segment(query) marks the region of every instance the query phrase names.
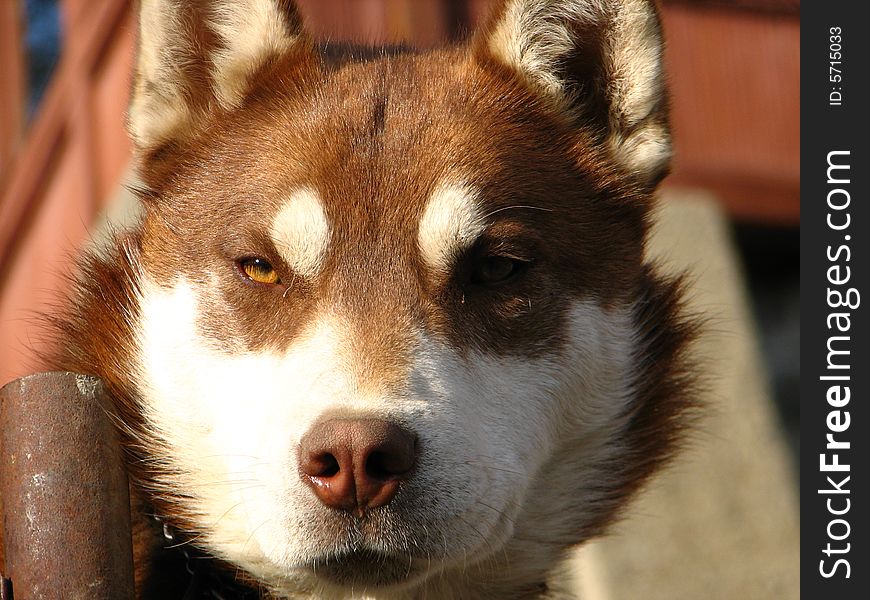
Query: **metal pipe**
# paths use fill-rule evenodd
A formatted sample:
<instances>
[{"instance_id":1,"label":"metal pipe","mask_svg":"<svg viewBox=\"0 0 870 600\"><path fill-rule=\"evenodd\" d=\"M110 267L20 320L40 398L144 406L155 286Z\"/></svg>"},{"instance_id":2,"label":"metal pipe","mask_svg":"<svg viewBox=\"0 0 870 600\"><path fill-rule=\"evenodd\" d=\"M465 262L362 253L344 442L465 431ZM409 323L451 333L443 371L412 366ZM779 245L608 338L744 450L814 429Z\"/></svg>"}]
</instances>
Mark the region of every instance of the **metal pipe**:
<instances>
[{"instance_id":1,"label":"metal pipe","mask_svg":"<svg viewBox=\"0 0 870 600\"><path fill-rule=\"evenodd\" d=\"M3 513L2 542L5 558L2 576L11 580L17 600L52 600L60 598L75 600L133 600L134 592L128 485L120 448L114 428L105 410L103 385L96 379L71 373L40 373L13 381L0 389L0 493Z\"/></svg>"}]
</instances>

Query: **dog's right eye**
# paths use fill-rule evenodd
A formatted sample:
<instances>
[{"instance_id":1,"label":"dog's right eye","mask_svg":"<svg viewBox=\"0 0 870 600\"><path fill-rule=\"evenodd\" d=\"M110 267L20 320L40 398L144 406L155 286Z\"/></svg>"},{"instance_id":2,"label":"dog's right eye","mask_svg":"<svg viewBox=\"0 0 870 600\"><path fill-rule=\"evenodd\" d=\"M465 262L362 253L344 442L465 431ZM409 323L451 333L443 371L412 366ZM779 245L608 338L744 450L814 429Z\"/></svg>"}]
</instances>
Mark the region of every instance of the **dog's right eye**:
<instances>
[{"instance_id":1,"label":"dog's right eye","mask_svg":"<svg viewBox=\"0 0 870 600\"><path fill-rule=\"evenodd\" d=\"M256 257L240 259L237 263L238 269L245 278L257 283L273 285L280 283L280 279L272 264L264 259Z\"/></svg>"},{"instance_id":2,"label":"dog's right eye","mask_svg":"<svg viewBox=\"0 0 870 600\"><path fill-rule=\"evenodd\" d=\"M507 257L497 256L483 258L477 265L472 275L472 281L476 283L487 284L492 285L509 279L515 272L518 268L517 262Z\"/></svg>"},{"instance_id":3,"label":"dog's right eye","mask_svg":"<svg viewBox=\"0 0 870 600\"><path fill-rule=\"evenodd\" d=\"M508 281L520 273L529 263L512 257L504 256L487 256L478 260L471 274L470 282L474 284L486 286L495 286Z\"/></svg>"}]
</instances>

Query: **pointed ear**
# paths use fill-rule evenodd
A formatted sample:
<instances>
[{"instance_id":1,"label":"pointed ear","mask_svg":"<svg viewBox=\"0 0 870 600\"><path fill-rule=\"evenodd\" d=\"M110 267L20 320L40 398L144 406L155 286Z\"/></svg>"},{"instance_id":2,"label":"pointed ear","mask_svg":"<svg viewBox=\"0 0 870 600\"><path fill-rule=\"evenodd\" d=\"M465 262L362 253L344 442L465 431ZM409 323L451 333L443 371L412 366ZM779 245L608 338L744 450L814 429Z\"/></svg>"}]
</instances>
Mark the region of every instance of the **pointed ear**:
<instances>
[{"instance_id":1,"label":"pointed ear","mask_svg":"<svg viewBox=\"0 0 870 600\"><path fill-rule=\"evenodd\" d=\"M300 47L310 51L310 43L303 32L301 18L292 0L140 0L138 54L128 120L128 130L139 150L153 150L168 143L182 141L195 134L204 117L212 111L232 109L240 104L250 89L255 73L268 62Z\"/></svg>"},{"instance_id":2,"label":"pointed ear","mask_svg":"<svg viewBox=\"0 0 870 600\"><path fill-rule=\"evenodd\" d=\"M475 55L485 62L496 62L511 69L546 101L578 122L595 127L617 163L642 184L655 185L666 173L671 153L667 114L667 101L662 63L662 36L657 12L653 0L499 0L488 22L473 42Z\"/></svg>"}]
</instances>

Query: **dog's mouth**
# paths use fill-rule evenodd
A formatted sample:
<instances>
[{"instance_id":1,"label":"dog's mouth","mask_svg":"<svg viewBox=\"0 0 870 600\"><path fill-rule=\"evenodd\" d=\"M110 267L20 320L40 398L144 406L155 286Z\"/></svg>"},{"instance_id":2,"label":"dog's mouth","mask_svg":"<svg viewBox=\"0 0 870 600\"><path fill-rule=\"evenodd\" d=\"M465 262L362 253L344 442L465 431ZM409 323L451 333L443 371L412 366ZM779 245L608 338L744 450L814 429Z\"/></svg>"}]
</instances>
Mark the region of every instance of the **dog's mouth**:
<instances>
[{"instance_id":1,"label":"dog's mouth","mask_svg":"<svg viewBox=\"0 0 870 600\"><path fill-rule=\"evenodd\" d=\"M361 549L321 557L312 561L307 565L307 569L317 577L328 581L333 584L344 586L371 587L381 587L399 584L413 578L419 573L420 569L412 557L390 555L367 549Z\"/></svg>"}]
</instances>

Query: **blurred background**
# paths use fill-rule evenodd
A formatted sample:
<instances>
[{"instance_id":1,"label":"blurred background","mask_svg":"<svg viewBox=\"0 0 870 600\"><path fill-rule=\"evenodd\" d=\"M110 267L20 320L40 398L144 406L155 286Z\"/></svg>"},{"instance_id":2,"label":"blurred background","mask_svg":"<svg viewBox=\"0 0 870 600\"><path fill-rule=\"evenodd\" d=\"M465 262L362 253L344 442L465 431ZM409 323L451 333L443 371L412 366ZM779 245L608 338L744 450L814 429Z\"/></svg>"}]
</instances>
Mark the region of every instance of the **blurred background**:
<instances>
[{"instance_id":1,"label":"blurred background","mask_svg":"<svg viewBox=\"0 0 870 600\"><path fill-rule=\"evenodd\" d=\"M40 339L34 314L53 308L76 253L102 221L129 197L122 184L130 173L130 147L124 128L134 41L134 5L126 0L0 0L0 384L40 368L34 352L48 341ZM700 190L722 207L740 258L771 388L795 462L798 448L799 300L799 7L799 0L661 0L671 84L676 155L667 190ZM320 38L377 42L404 40L423 47L463 39L486 14L490 0L298 0L311 30Z\"/></svg>"}]
</instances>

